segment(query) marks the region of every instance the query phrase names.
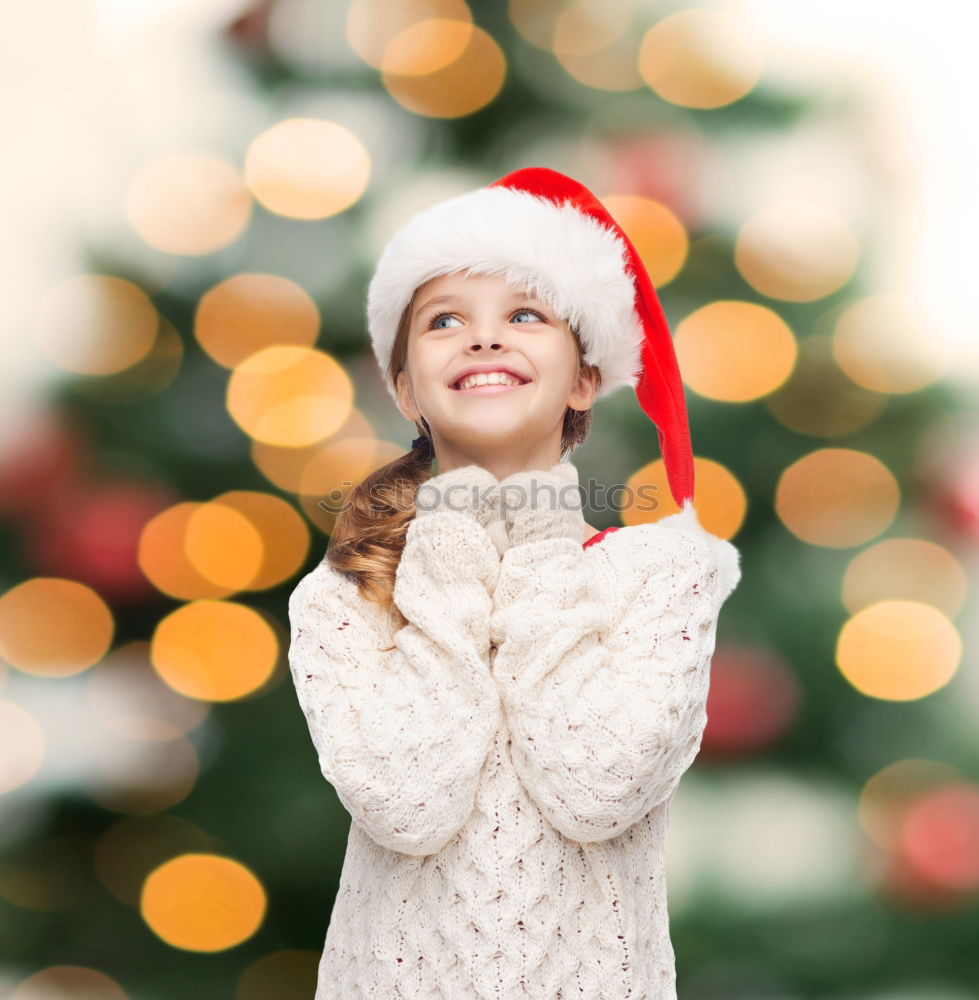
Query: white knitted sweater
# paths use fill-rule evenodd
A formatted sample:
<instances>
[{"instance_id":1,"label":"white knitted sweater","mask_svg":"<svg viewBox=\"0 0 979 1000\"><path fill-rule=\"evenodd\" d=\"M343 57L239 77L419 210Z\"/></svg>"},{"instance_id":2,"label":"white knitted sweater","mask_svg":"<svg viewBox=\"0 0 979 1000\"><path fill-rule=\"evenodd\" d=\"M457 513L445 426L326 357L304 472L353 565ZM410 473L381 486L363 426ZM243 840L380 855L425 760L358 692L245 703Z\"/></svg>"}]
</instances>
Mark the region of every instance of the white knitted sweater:
<instances>
[{"instance_id":1,"label":"white knitted sweater","mask_svg":"<svg viewBox=\"0 0 979 1000\"><path fill-rule=\"evenodd\" d=\"M469 512L442 508L410 522L393 596L408 623L360 597L355 582L323 562L301 580L289 600L291 674L323 773L352 817L341 880L321 959L315 1000L518 1000L675 1000L675 959L669 934L664 862L669 805L682 775L699 752L718 613L740 578L738 551L730 543L703 531L691 506L661 522L616 529L588 547L566 536L550 537L545 517L535 536L500 553L484 527Z\"/></svg>"}]
</instances>

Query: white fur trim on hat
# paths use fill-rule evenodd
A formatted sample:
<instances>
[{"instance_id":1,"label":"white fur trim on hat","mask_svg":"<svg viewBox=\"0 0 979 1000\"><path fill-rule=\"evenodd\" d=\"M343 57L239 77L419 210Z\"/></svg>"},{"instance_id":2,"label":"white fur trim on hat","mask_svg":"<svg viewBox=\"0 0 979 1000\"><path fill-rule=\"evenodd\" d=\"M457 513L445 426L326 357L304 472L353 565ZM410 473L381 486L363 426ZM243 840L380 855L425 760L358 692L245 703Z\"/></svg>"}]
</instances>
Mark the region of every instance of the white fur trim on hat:
<instances>
[{"instance_id":1,"label":"white fur trim on hat","mask_svg":"<svg viewBox=\"0 0 979 1000\"><path fill-rule=\"evenodd\" d=\"M730 594L741 579L740 552L732 543L709 532L701 525L692 499L687 499L678 512L660 519L656 524L666 529L688 533L705 540L709 545L715 558L724 597Z\"/></svg>"},{"instance_id":2,"label":"white fur trim on hat","mask_svg":"<svg viewBox=\"0 0 979 1000\"><path fill-rule=\"evenodd\" d=\"M418 287L436 276L464 270L471 274L502 274L508 284L527 289L579 332L587 364L598 366L603 377L599 398L624 385L635 387L640 376L643 326L634 308L636 288L625 268L625 247L616 233L566 202L559 205L549 199L505 186L483 187L420 210L395 234L383 251L367 292L367 321L375 356L391 397L396 398L395 388L385 377L402 313Z\"/></svg>"}]
</instances>

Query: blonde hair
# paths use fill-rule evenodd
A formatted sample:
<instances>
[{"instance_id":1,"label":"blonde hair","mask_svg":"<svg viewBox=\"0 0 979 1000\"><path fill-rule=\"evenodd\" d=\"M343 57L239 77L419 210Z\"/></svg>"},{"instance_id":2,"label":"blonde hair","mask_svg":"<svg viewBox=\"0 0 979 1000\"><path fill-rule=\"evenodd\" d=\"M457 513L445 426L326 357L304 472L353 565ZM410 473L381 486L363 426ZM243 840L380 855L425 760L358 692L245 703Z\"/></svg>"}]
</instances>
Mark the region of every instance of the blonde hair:
<instances>
[{"instance_id":1,"label":"blonde hair","mask_svg":"<svg viewBox=\"0 0 979 1000\"><path fill-rule=\"evenodd\" d=\"M392 598L395 576L404 546L407 529L415 514L414 496L419 486L431 476L432 459L422 452L412 450L377 469L351 490L348 505L337 517L325 558L331 566L355 578L361 596L394 611ZM578 410L568 406L564 416L561 444L562 459L586 439L591 421L591 410ZM413 296L400 319L387 371L391 384L396 384L396 376L406 367L409 329L415 297ZM577 330L571 328L577 351L578 375L585 367L583 350ZM431 439L431 431L423 417L414 422L419 433ZM596 369L595 374L600 386L601 372Z\"/></svg>"}]
</instances>

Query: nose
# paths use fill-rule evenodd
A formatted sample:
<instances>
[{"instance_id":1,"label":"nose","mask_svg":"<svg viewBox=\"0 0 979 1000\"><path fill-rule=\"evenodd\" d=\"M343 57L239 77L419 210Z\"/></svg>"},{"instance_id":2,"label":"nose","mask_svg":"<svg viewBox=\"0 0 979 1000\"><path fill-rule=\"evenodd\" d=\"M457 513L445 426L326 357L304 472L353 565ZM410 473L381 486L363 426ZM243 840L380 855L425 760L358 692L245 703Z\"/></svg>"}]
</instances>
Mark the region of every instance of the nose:
<instances>
[{"instance_id":1,"label":"nose","mask_svg":"<svg viewBox=\"0 0 979 1000\"><path fill-rule=\"evenodd\" d=\"M497 352L505 348L504 338L500 331L491 324L475 324L470 333L470 341L468 350L479 352L487 349Z\"/></svg>"}]
</instances>

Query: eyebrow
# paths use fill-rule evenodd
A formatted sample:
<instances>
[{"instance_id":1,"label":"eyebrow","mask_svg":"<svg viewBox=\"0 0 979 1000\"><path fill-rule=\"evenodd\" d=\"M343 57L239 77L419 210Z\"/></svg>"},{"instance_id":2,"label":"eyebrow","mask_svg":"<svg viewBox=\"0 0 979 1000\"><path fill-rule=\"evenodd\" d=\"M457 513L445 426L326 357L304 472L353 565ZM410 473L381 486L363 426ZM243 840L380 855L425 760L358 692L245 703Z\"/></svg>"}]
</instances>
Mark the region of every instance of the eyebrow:
<instances>
[{"instance_id":1,"label":"eyebrow","mask_svg":"<svg viewBox=\"0 0 979 1000\"><path fill-rule=\"evenodd\" d=\"M445 294L428 299L425 303L417 308L416 312L416 316L426 309L430 306L437 304L454 302L459 300L460 296L453 294ZM522 291L512 292L507 301L530 300L539 302L543 301L536 296L530 293Z\"/></svg>"}]
</instances>

